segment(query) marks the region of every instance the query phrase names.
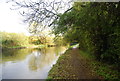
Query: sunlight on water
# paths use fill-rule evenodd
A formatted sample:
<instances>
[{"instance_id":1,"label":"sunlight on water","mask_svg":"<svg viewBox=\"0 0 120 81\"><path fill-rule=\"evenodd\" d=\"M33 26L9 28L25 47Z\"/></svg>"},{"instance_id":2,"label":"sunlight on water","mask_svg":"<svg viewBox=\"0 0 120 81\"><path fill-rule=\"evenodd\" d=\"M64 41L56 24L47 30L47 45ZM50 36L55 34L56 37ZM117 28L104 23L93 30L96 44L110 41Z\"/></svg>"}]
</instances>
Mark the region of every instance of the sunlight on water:
<instances>
[{"instance_id":1,"label":"sunlight on water","mask_svg":"<svg viewBox=\"0 0 120 81\"><path fill-rule=\"evenodd\" d=\"M3 49L3 53L2 56L3 54L2 70L2 78L5 79L46 79L48 74L48 73L53 65L54 64L55 64L57 60L60 55L61 54L65 52L66 48L64 47L50 47L50 48L34 49L22 49L10 50L6 50L4 51Z\"/></svg>"}]
</instances>

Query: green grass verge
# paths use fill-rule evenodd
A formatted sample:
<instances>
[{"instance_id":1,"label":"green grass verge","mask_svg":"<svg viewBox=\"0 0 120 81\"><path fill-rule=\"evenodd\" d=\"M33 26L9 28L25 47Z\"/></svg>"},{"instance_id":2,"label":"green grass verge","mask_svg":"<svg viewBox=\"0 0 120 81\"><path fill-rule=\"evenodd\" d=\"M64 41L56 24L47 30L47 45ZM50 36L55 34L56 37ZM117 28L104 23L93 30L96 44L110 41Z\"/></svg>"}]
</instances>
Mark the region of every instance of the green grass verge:
<instances>
[{"instance_id":1,"label":"green grass verge","mask_svg":"<svg viewBox=\"0 0 120 81\"><path fill-rule=\"evenodd\" d=\"M119 79L120 76L119 75L120 73L116 70L111 69L111 68L115 68L117 66L115 65L111 65L98 61L95 60L95 56L85 52L81 51L80 50L80 54L87 59L92 60L90 62L91 66L95 72L97 74L101 76L102 78L107 79L112 79L110 80L115 79Z\"/></svg>"},{"instance_id":2,"label":"green grass verge","mask_svg":"<svg viewBox=\"0 0 120 81\"><path fill-rule=\"evenodd\" d=\"M76 46L77 45L78 45L77 48L79 45L80 44L74 44L76 45L72 45L68 47L70 49Z\"/></svg>"},{"instance_id":3,"label":"green grass verge","mask_svg":"<svg viewBox=\"0 0 120 81\"><path fill-rule=\"evenodd\" d=\"M57 62L52 68L49 72L48 74L49 74L46 80L47 81L51 81L57 79L64 79L62 77L58 76L54 76L52 75L57 75L59 73L56 73L60 71L60 69L62 69L67 66L64 66L64 64L61 64L61 61L64 61L66 58L67 57L70 55L66 55L69 53L69 49L64 53L66 54L61 55L57 61Z\"/></svg>"},{"instance_id":4,"label":"green grass verge","mask_svg":"<svg viewBox=\"0 0 120 81\"><path fill-rule=\"evenodd\" d=\"M47 46L42 44L40 45L34 45L28 44L30 45L26 45L16 46L2 46L2 48L26 48L29 47L27 48L33 47L42 48Z\"/></svg>"}]
</instances>

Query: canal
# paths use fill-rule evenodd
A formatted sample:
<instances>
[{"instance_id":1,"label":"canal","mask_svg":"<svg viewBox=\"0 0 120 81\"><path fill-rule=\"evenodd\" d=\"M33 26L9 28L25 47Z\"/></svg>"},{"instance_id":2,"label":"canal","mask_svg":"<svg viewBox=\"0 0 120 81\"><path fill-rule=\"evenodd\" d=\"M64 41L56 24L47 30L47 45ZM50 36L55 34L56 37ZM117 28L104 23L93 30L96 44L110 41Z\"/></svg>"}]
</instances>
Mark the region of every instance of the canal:
<instances>
[{"instance_id":1,"label":"canal","mask_svg":"<svg viewBox=\"0 0 120 81\"><path fill-rule=\"evenodd\" d=\"M5 50L5 48L2 52L2 62L0 62L0 65L2 65L2 79L46 79L48 75L48 73L52 67L56 62L60 55L64 53L66 51L66 47L49 47L47 48L40 48L32 49L28 48L24 49L13 49Z\"/></svg>"}]
</instances>

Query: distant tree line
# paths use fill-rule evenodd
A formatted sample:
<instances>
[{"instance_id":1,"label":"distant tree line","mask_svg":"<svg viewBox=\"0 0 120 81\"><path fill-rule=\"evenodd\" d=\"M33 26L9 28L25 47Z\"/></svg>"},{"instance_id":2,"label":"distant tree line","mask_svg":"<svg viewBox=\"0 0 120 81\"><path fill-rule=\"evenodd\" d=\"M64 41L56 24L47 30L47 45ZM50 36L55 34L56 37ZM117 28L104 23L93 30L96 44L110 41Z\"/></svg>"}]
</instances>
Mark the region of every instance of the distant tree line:
<instances>
[{"instance_id":1,"label":"distant tree line","mask_svg":"<svg viewBox=\"0 0 120 81\"><path fill-rule=\"evenodd\" d=\"M22 33L12 33L4 32L0 32L0 33L2 37L2 39L0 41L1 42L3 47L15 46L19 46L28 45L29 44L28 39L29 41L28 36L26 36Z\"/></svg>"},{"instance_id":2,"label":"distant tree line","mask_svg":"<svg viewBox=\"0 0 120 81\"><path fill-rule=\"evenodd\" d=\"M41 45L39 44L48 45L60 45L58 46L63 45L65 45L65 42L64 42L62 37L53 38L55 37L53 36L51 36L47 34L48 32L47 33L43 32L40 33L36 35L26 36L25 34L21 33L12 33L4 32L0 32L1 37L2 35L0 42L1 44L2 42L1 47L9 47L20 46L35 45Z\"/></svg>"}]
</instances>

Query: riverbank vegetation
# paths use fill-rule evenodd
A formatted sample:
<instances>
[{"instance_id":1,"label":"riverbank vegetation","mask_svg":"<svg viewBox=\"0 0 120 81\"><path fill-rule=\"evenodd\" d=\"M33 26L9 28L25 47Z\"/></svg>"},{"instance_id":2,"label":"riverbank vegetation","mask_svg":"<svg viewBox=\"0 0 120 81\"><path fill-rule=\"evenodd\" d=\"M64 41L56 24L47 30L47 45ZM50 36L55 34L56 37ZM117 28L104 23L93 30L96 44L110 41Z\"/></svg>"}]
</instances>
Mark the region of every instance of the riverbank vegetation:
<instances>
[{"instance_id":1,"label":"riverbank vegetation","mask_svg":"<svg viewBox=\"0 0 120 81\"><path fill-rule=\"evenodd\" d=\"M12 33L4 32L0 32L0 33L2 37L2 39L0 41L2 43L2 47L7 48L7 47L16 48L17 47L29 45L28 36L26 36L22 33L16 34L18 33Z\"/></svg>"},{"instance_id":2,"label":"riverbank vegetation","mask_svg":"<svg viewBox=\"0 0 120 81\"><path fill-rule=\"evenodd\" d=\"M38 43L39 41L40 40L35 37L37 36L26 36L25 34L21 33L12 33L4 32L0 32L0 33L2 37L1 41L0 41L2 44L1 43L2 46L0 47L5 48L21 48L32 47L39 46L37 47L42 47L45 46L41 43Z\"/></svg>"},{"instance_id":3,"label":"riverbank vegetation","mask_svg":"<svg viewBox=\"0 0 120 81\"><path fill-rule=\"evenodd\" d=\"M25 34L21 33L12 33L4 32L0 32L0 34L2 37L0 41L2 43L1 46L1 47L6 48L22 48L31 47L29 48L36 47L40 47L53 46L57 46L66 45L66 43L64 42L62 37L58 37L54 38L54 36L50 36L49 34L43 33L42 33L35 35L26 36Z\"/></svg>"}]
</instances>

